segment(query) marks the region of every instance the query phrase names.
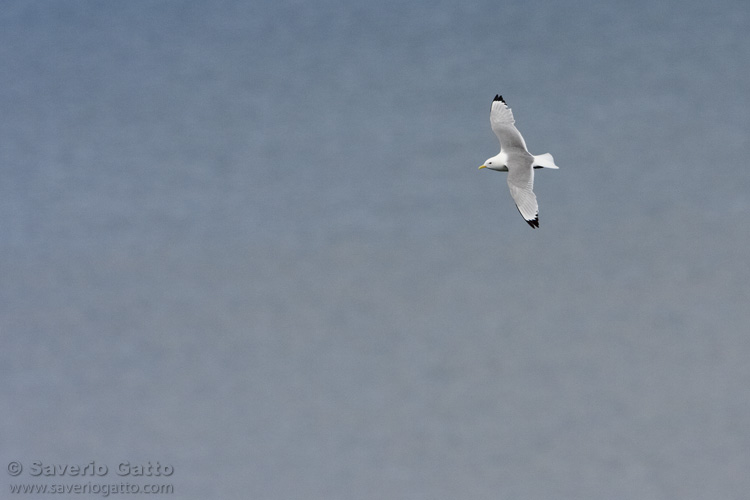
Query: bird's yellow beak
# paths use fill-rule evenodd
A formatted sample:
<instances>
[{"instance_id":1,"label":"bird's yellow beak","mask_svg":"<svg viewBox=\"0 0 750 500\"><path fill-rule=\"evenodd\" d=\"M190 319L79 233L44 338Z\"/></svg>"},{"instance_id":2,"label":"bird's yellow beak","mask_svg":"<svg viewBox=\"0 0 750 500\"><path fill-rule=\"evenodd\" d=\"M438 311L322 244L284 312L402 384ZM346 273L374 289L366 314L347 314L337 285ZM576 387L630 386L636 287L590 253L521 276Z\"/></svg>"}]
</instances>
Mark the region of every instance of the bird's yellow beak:
<instances>
[{"instance_id":1,"label":"bird's yellow beak","mask_svg":"<svg viewBox=\"0 0 750 500\"><path fill-rule=\"evenodd\" d=\"M486 168L486 166L484 165L482 165L477 168L481 169Z\"/></svg>"}]
</instances>

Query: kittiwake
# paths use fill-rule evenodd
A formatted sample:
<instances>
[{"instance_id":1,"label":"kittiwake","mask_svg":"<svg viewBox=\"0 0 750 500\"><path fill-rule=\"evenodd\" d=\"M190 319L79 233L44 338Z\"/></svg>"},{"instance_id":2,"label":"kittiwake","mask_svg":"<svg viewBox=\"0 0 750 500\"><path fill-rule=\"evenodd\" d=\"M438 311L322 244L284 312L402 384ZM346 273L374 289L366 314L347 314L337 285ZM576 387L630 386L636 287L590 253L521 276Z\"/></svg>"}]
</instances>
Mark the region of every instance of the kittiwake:
<instances>
[{"instance_id":1,"label":"kittiwake","mask_svg":"<svg viewBox=\"0 0 750 500\"><path fill-rule=\"evenodd\" d=\"M539 228L537 199L533 191L534 169L539 168L558 169L551 154L534 155L530 154L523 138L518 130L514 125L515 121L511 110L500 95L496 95L491 106L490 120L492 129L498 138L501 146L500 153L486 160L478 169L486 168L491 170L508 172L507 182L513 199L521 215L532 228Z\"/></svg>"}]
</instances>

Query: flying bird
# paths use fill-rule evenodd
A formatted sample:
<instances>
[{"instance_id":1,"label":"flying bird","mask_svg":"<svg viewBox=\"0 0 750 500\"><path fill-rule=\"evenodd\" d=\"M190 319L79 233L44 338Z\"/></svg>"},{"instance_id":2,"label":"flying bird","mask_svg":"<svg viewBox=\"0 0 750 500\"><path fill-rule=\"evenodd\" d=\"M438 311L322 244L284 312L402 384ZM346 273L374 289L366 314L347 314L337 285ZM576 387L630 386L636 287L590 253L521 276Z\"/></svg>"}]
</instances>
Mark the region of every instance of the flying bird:
<instances>
[{"instance_id":1,"label":"flying bird","mask_svg":"<svg viewBox=\"0 0 750 500\"><path fill-rule=\"evenodd\" d=\"M543 168L558 169L551 154L534 155L530 154L523 138L518 130L514 125L515 121L511 110L507 105L502 96L496 95L491 106L490 121L492 129L498 138L501 146L500 153L486 160L478 169L486 168L491 170L508 172L507 181L511 195L520 213L526 222L533 228L539 228L537 199L533 191L534 169Z\"/></svg>"}]
</instances>

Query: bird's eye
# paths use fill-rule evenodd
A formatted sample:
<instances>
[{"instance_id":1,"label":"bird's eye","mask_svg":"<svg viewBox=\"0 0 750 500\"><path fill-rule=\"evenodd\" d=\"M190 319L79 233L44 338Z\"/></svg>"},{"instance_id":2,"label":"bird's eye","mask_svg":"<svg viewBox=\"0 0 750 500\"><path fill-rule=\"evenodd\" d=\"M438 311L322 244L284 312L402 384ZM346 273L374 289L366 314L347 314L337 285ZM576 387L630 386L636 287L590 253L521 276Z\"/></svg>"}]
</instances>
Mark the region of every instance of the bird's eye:
<instances>
[{"instance_id":1,"label":"bird's eye","mask_svg":"<svg viewBox=\"0 0 750 500\"><path fill-rule=\"evenodd\" d=\"M491 165L492 163L493 162L488 162L488 165Z\"/></svg>"}]
</instances>

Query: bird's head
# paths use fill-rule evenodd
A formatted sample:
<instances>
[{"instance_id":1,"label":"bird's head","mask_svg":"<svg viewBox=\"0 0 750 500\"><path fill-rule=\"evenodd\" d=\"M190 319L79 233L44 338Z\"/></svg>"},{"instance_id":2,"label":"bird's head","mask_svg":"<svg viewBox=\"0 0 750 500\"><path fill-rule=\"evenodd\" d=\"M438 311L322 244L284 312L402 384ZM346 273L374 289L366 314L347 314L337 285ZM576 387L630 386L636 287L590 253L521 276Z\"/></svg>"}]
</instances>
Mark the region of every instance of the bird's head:
<instances>
[{"instance_id":1,"label":"bird's head","mask_svg":"<svg viewBox=\"0 0 750 500\"><path fill-rule=\"evenodd\" d=\"M502 153L488 159L478 168L481 169L486 168L491 170L500 171L507 171L506 163L505 158L501 158Z\"/></svg>"}]
</instances>

